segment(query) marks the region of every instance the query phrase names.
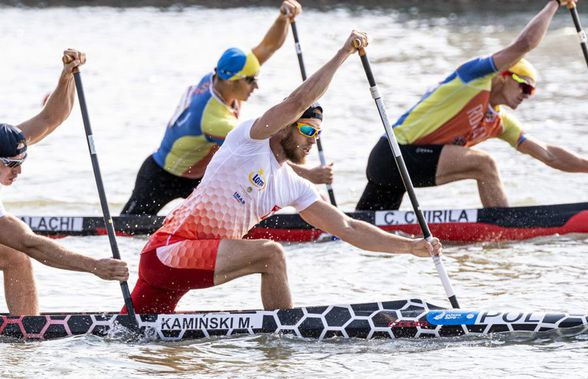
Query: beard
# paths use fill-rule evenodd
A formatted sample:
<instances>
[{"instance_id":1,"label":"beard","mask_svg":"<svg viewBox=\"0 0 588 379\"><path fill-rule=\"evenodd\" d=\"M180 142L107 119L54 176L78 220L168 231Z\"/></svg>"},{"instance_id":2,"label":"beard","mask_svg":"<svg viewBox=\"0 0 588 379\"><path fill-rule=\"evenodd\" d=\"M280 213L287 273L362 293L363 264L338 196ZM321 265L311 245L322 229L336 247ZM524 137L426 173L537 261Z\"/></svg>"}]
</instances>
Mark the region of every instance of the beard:
<instances>
[{"instance_id":1,"label":"beard","mask_svg":"<svg viewBox=\"0 0 588 379\"><path fill-rule=\"evenodd\" d=\"M281 140L280 143L284 151L286 158L290 161L297 164L304 164L306 161L306 154L294 140L292 136L292 132L290 132L287 137Z\"/></svg>"}]
</instances>

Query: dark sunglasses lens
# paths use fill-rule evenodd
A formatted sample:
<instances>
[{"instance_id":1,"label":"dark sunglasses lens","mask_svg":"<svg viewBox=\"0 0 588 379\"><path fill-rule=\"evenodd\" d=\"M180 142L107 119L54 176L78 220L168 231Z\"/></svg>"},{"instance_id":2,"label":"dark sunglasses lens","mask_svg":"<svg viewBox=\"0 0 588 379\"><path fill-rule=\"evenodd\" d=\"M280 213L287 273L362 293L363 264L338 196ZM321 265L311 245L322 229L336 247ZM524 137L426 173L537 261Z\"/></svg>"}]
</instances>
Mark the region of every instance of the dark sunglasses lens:
<instances>
[{"instance_id":1,"label":"dark sunglasses lens","mask_svg":"<svg viewBox=\"0 0 588 379\"><path fill-rule=\"evenodd\" d=\"M520 88L521 88L523 93L527 95L531 95L534 91L534 89L531 85L524 83L519 83Z\"/></svg>"},{"instance_id":2,"label":"dark sunglasses lens","mask_svg":"<svg viewBox=\"0 0 588 379\"><path fill-rule=\"evenodd\" d=\"M257 78L252 76L247 76L249 77L245 77L246 82L249 84L253 84L257 82Z\"/></svg>"},{"instance_id":3,"label":"dark sunglasses lens","mask_svg":"<svg viewBox=\"0 0 588 379\"><path fill-rule=\"evenodd\" d=\"M533 86L529 85L527 85L526 94L531 95L535 92L535 88Z\"/></svg>"},{"instance_id":4,"label":"dark sunglasses lens","mask_svg":"<svg viewBox=\"0 0 588 379\"><path fill-rule=\"evenodd\" d=\"M23 160L14 160L4 159L1 161L6 167L10 168L14 168L19 166L22 164Z\"/></svg>"}]
</instances>

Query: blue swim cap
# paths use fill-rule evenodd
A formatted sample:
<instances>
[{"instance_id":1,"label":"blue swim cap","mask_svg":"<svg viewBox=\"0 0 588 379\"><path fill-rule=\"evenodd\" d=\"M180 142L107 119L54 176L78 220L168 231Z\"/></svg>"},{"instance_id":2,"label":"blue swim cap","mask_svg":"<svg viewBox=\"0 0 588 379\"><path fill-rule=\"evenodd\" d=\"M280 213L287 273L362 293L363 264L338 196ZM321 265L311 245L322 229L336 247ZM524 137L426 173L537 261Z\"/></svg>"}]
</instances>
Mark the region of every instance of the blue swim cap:
<instances>
[{"instance_id":1,"label":"blue swim cap","mask_svg":"<svg viewBox=\"0 0 588 379\"><path fill-rule=\"evenodd\" d=\"M249 76L255 76L258 72L260 68L259 61L252 51L245 52L238 48L230 48L223 53L216 66L216 72L220 79L225 80L237 80Z\"/></svg>"}]
</instances>

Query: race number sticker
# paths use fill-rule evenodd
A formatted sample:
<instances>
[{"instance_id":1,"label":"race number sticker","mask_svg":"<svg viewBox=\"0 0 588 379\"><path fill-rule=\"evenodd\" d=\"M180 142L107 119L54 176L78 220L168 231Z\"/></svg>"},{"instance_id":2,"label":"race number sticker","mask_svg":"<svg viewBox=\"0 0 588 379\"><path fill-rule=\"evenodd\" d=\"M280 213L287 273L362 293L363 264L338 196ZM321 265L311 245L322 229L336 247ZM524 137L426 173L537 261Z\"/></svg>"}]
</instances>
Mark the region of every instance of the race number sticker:
<instances>
[{"instance_id":1,"label":"race number sticker","mask_svg":"<svg viewBox=\"0 0 588 379\"><path fill-rule=\"evenodd\" d=\"M201 330L220 330L243 329L258 329L262 328L263 320L263 315L258 313L248 314L212 313L208 314L180 315L162 315L158 316L160 328L163 331Z\"/></svg>"},{"instance_id":2,"label":"race number sticker","mask_svg":"<svg viewBox=\"0 0 588 379\"><path fill-rule=\"evenodd\" d=\"M476 209L451 209L447 210L426 210L422 212L428 224L455 223L470 223L477 222L478 212ZM375 224L378 226L416 224L417 222L417 217L413 211L376 211L375 216Z\"/></svg>"},{"instance_id":3,"label":"race number sticker","mask_svg":"<svg viewBox=\"0 0 588 379\"><path fill-rule=\"evenodd\" d=\"M38 232L78 232L83 230L83 217L33 217L21 216L20 219L26 223L33 231Z\"/></svg>"}]
</instances>

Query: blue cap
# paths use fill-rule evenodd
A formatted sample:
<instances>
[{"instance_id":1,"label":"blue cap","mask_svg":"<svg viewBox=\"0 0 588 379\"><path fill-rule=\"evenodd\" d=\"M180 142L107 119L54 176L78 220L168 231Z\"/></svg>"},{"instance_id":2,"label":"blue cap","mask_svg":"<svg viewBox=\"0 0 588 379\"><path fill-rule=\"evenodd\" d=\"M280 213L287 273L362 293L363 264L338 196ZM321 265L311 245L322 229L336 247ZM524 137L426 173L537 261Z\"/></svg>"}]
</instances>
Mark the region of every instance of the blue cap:
<instances>
[{"instance_id":1,"label":"blue cap","mask_svg":"<svg viewBox=\"0 0 588 379\"><path fill-rule=\"evenodd\" d=\"M17 128L13 126L6 124L0 124L0 158L9 158L14 157L26 152L27 148L26 140L24 136L21 131Z\"/></svg>"},{"instance_id":2,"label":"blue cap","mask_svg":"<svg viewBox=\"0 0 588 379\"><path fill-rule=\"evenodd\" d=\"M225 51L217 63L216 72L220 79L225 80L237 80L247 76L252 76L256 75L260 68L260 65L258 59L252 51L246 52L238 48L230 48Z\"/></svg>"}]
</instances>

